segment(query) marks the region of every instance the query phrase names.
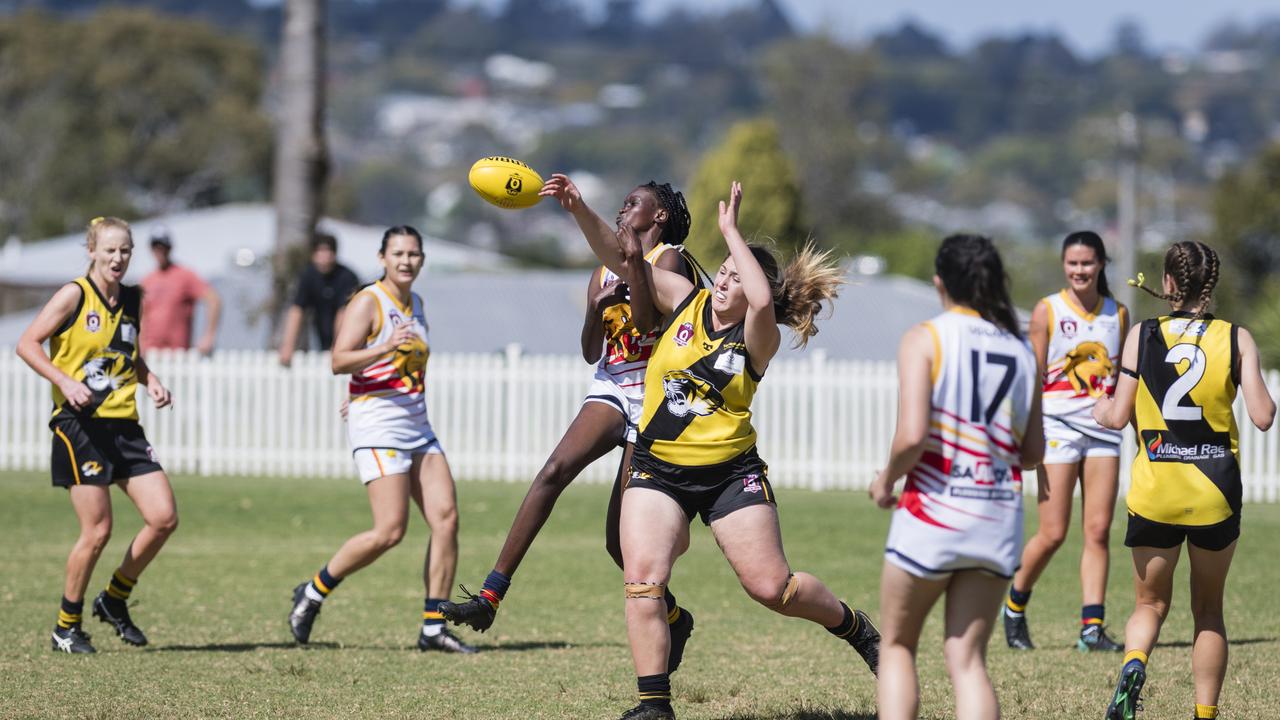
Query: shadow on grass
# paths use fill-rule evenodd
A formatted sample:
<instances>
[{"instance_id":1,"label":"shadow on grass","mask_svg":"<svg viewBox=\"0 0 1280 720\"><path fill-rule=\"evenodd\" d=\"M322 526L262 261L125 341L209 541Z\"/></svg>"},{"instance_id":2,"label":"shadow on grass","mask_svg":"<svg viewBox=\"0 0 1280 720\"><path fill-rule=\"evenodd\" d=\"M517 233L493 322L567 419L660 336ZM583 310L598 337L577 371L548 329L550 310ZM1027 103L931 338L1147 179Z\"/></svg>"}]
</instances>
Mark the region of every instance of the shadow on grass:
<instances>
[{"instance_id":1,"label":"shadow on grass","mask_svg":"<svg viewBox=\"0 0 1280 720\"><path fill-rule=\"evenodd\" d=\"M476 649L480 652L520 652L542 650L559 650L581 648L616 648L627 647L623 642L573 643L562 641L532 641L530 642L516 642L493 645L475 645Z\"/></svg>"},{"instance_id":2,"label":"shadow on grass","mask_svg":"<svg viewBox=\"0 0 1280 720\"><path fill-rule=\"evenodd\" d=\"M798 710L779 713L761 715L757 714L735 714L724 718L721 720L877 720L877 713L871 713L817 710Z\"/></svg>"},{"instance_id":3,"label":"shadow on grass","mask_svg":"<svg viewBox=\"0 0 1280 720\"><path fill-rule=\"evenodd\" d=\"M1231 646L1238 646L1269 643L1276 643L1280 638L1272 637L1256 637L1254 638L1229 638L1227 643ZM1181 648L1187 648L1192 646L1192 641L1179 640L1178 641L1158 642L1156 647Z\"/></svg>"},{"instance_id":4,"label":"shadow on grass","mask_svg":"<svg viewBox=\"0 0 1280 720\"><path fill-rule=\"evenodd\" d=\"M234 653L253 652L258 650L291 649L302 651L329 650L360 650L405 651L408 646L362 646L329 642L312 642L305 646L290 642L251 642L249 643L215 643L196 645L170 645L147 648L146 652L213 652ZM624 643L572 643L561 641L548 641L544 642L516 642L493 645L475 645L476 649L481 653L498 652L519 652L543 650L558 650L580 648L614 648L625 647Z\"/></svg>"},{"instance_id":5,"label":"shadow on grass","mask_svg":"<svg viewBox=\"0 0 1280 720\"><path fill-rule=\"evenodd\" d=\"M251 652L261 649L301 649L305 648L336 649L341 647L338 643L326 642L312 643L306 646L301 646L293 642L261 642L259 643L214 643L199 645L175 645L161 646L148 648L146 652L224 652L228 653Z\"/></svg>"}]
</instances>

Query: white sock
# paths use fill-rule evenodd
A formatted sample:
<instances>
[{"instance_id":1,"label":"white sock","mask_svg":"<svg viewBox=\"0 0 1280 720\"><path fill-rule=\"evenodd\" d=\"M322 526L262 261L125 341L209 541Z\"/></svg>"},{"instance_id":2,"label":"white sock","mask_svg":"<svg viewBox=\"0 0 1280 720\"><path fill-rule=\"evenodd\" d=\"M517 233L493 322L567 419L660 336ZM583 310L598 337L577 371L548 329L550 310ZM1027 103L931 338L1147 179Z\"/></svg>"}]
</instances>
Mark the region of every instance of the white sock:
<instances>
[{"instance_id":1,"label":"white sock","mask_svg":"<svg viewBox=\"0 0 1280 720\"><path fill-rule=\"evenodd\" d=\"M304 595L309 599L315 602L323 602L326 596L319 593L311 582L308 582L304 590Z\"/></svg>"},{"instance_id":2,"label":"white sock","mask_svg":"<svg viewBox=\"0 0 1280 720\"><path fill-rule=\"evenodd\" d=\"M422 627L422 635L429 637L433 637L440 634L445 630L445 626L442 624L424 624Z\"/></svg>"}]
</instances>

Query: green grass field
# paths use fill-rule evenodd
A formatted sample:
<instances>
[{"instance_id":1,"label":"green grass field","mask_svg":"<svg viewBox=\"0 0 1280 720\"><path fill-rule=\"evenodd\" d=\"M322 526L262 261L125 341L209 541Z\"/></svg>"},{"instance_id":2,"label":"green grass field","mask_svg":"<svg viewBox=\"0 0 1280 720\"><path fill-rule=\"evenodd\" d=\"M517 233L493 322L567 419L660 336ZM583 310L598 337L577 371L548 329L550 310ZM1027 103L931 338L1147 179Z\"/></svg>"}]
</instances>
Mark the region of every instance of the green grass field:
<instances>
[{"instance_id":1,"label":"green grass field","mask_svg":"<svg viewBox=\"0 0 1280 720\"><path fill-rule=\"evenodd\" d=\"M135 590L132 613L153 643L143 650L122 645L104 624L85 616L99 654L75 658L49 651L48 631L55 619L65 557L77 530L64 492L50 488L44 473L0 474L0 525L6 533L0 565L0 717L152 718L215 717L613 718L634 704L634 679L625 638L620 577L603 550L602 527L606 487L571 487L522 567L494 628L485 634L459 633L484 651L470 658L419 653L414 649L423 596L420 575L427 530L417 519L402 545L337 589L319 618L309 648L294 648L285 622L291 588L320 566L347 536L366 527L369 509L356 481L177 478L181 527ZM809 623L774 616L745 597L706 529L696 523L692 548L677 567L672 588L698 619L682 668L672 680L681 718L874 718L874 682L852 650ZM1078 538L1074 536L1037 588L1029 614L1040 651L1016 655L1005 648L998 628L989 663L1007 718L1100 718L1120 659L1082 655L1072 648L1078 625ZM1224 718L1280 718L1280 576L1269 556L1280 543L1280 507L1250 506L1227 595L1232 660L1222 700ZM820 575L841 596L876 615L881 551L889 517L860 494L781 491L781 511L791 564ZM462 552L459 580L478 586L491 565L525 487L493 483L461 484ZM1145 718L1183 718L1191 716L1190 634L1184 560L1172 615L1150 668ZM920 653L924 718L952 718L949 684L941 661L941 629L935 611ZM1117 522L1109 606L1112 625L1120 635L1132 601L1129 563ZM104 585L139 521L124 495L115 493L117 529L89 589L92 596Z\"/></svg>"}]
</instances>

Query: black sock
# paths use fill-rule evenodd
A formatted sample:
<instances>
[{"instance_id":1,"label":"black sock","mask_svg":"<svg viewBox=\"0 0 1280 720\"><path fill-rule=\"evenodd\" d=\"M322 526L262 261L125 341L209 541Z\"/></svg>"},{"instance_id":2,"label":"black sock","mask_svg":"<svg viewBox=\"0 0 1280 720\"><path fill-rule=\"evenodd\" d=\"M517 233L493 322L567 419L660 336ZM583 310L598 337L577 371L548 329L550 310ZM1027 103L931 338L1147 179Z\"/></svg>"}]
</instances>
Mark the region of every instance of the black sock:
<instances>
[{"instance_id":1,"label":"black sock","mask_svg":"<svg viewBox=\"0 0 1280 720\"><path fill-rule=\"evenodd\" d=\"M1082 626L1087 626L1096 624L1099 625L1103 624L1105 617L1105 607L1102 603L1101 604L1087 605L1082 606L1081 617Z\"/></svg>"},{"instance_id":2,"label":"black sock","mask_svg":"<svg viewBox=\"0 0 1280 720\"><path fill-rule=\"evenodd\" d=\"M854 635L859 625L859 620L847 604L842 601L840 603L843 610L843 617L841 621L838 625L825 628L832 634L845 639L848 639Z\"/></svg>"},{"instance_id":3,"label":"black sock","mask_svg":"<svg viewBox=\"0 0 1280 720\"><path fill-rule=\"evenodd\" d=\"M656 707L667 712L673 712L671 702L670 680L668 672L646 676L637 676L637 682L638 692L641 704Z\"/></svg>"},{"instance_id":4,"label":"black sock","mask_svg":"<svg viewBox=\"0 0 1280 720\"><path fill-rule=\"evenodd\" d=\"M673 624L679 620L681 612L676 599L669 589L664 589L664 600L666 605L667 615L667 620L668 624Z\"/></svg>"},{"instance_id":5,"label":"black sock","mask_svg":"<svg viewBox=\"0 0 1280 720\"><path fill-rule=\"evenodd\" d=\"M1020 615L1025 612L1025 608L1029 602L1032 593L1031 589L1024 592L1018 590L1011 584L1006 603L1006 610L1013 615Z\"/></svg>"},{"instance_id":6,"label":"black sock","mask_svg":"<svg viewBox=\"0 0 1280 720\"><path fill-rule=\"evenodd\" d=\"M61 599L60 610L58 616L57 627L66 630L81 624L83 608L84 604L83 600L75 602L69 601L64 595Z\"/></svg>"},{"instance_id":7,"label":"black sock","mask_svg":"<svg viewBox=\"0 0 1280 720\"><path fill-rule=\"evenodd\" d=\"M483 584L483 589L493 592L499 600L505 599L505 593L509 590L512 578L494 569L487 576Z\"/></svg>"}]
</instances>

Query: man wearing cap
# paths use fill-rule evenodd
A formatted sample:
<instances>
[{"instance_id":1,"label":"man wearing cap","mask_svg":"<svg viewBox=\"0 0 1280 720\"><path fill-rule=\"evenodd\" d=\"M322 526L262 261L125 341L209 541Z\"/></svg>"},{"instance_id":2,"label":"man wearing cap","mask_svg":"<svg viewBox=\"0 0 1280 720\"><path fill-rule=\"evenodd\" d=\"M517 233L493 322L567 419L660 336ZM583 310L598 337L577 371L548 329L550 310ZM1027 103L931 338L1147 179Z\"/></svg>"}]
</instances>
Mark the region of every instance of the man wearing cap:
<instances>
[{"instance_id":1,"label":"man wearing cap","mask_svg":"<svg viewBox=\"0 0 1280 720\"><path fill-rule=\"evenodd\" d=\"M145 318L144 329L140 338L142 350L146 352L156 349L189 349L191 344L195 303L205 302L206 317L205 330L196 348L203 355L210 355L214 348L222 303L217 292L195 272L172 261L173 240L167 229L161 228L152 233L149 246L158 267L142 279L141 286L143 290L142 313Z\"/></svg>"}]
</instances>

